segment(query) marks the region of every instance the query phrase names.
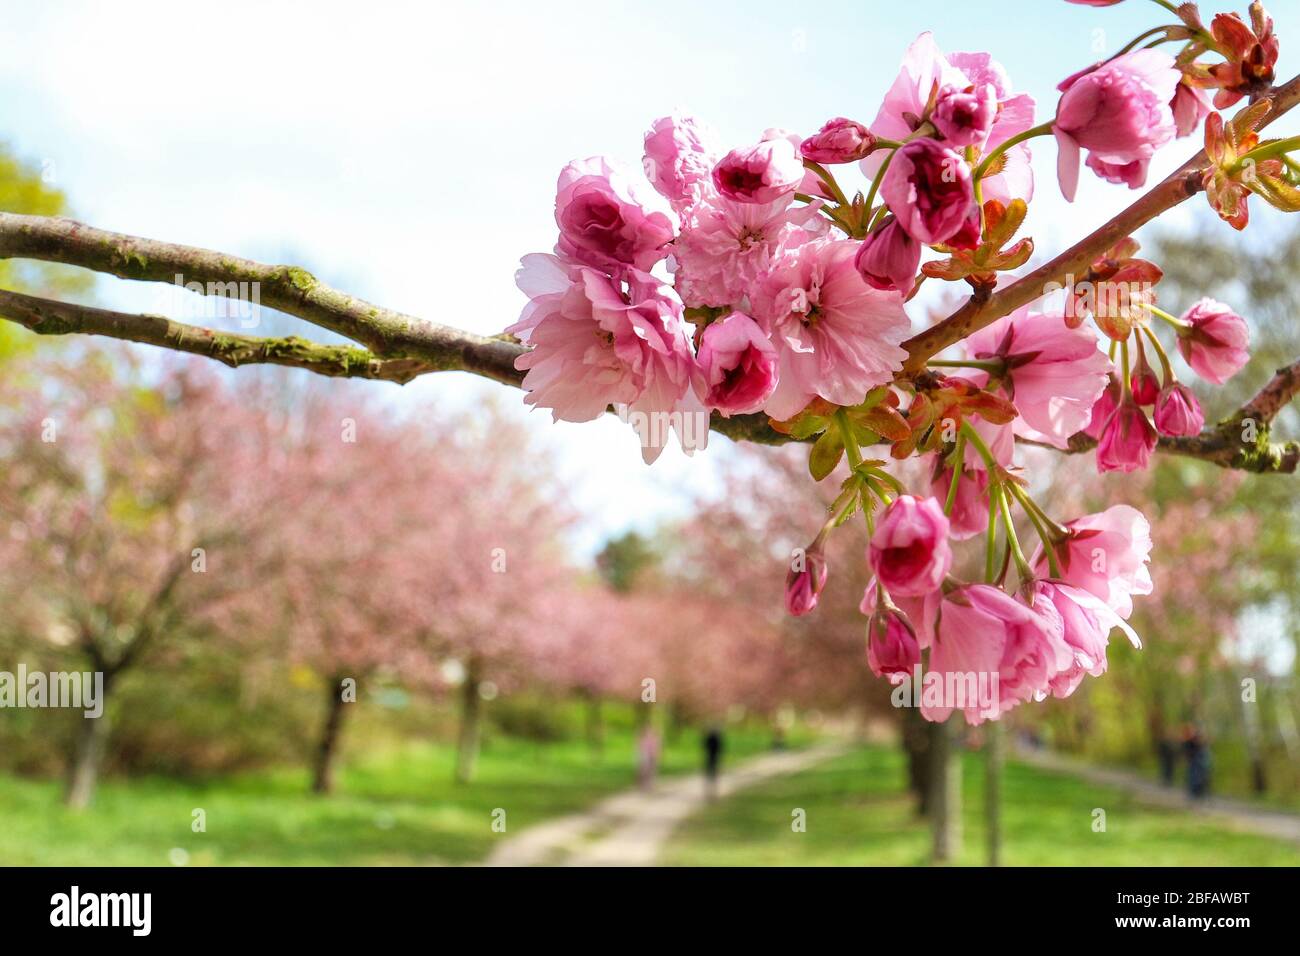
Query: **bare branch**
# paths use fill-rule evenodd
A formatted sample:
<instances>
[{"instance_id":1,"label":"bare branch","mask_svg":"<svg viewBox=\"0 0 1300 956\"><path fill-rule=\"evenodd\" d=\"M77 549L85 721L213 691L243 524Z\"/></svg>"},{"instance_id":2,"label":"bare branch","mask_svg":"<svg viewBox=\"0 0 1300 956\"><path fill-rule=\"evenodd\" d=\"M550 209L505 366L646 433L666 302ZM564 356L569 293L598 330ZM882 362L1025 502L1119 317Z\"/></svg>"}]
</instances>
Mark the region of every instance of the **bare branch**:
<instances>
[{"instance_id":1,"label":"bare branch","mask_svg":"<svg viewBox=\"0 0 1300 956\"><path fill-rule=\"evenodd\" d=\"M357 346L317 344L297 337L265 338L242 335L176 322L161 316L122 313L49 300L0 289L0 314L40 335L90 334L106 336L208 357L232 367L251 364L269 364L306 369L325 376L377 379L403 384L431 369L427 364L415 359L381 359Z\"/></svg>"}]
</instances>

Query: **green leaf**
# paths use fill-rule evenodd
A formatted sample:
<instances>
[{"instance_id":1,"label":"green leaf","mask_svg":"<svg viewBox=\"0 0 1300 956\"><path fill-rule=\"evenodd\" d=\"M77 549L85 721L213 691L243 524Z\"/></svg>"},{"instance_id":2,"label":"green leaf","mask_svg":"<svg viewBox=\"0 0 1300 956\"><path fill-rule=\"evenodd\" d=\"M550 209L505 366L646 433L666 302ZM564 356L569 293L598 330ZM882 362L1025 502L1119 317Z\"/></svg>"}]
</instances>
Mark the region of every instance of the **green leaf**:
<instances>
[{"instance_id":1,"label":"green leaf","mask_svg":"<svg viewBox=\"0 0 1300 956\"><path fill-rule=\"evenodd\" d=\"M824 432L811 449L809 457L809 469L812 476L816 481L821 481L831 473L842 458L844 451L843 441L837 429L832 429Z\"/></svg>"}]
</instances>

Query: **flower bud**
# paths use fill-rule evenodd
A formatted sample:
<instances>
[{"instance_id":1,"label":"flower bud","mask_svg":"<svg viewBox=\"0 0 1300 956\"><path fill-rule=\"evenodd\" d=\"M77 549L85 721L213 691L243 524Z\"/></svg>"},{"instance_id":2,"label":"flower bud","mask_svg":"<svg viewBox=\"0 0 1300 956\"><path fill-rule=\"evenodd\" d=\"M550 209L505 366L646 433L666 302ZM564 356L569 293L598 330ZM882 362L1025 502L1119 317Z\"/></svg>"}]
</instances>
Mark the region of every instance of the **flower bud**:
<instances>
[{"instance_id":1,"label":"flower bud","mask_svg":"<svg viewBox=\"0 0 1300 956\"><path fill-rule=\"evenodd\" d=\"M1178 348L1185 360L1202 377L1217 384L1223 384L1245 365L1249 358L1247 347L1249 340L1249 331L1245 320L1225 305L1210 298L1204 298L1189 309L1181 318L1188 326L1179 330Z\"/></svg>"},{"instance_id":2,"label":"flower bud","mask_svg":"<svg viewBox=\"0 0 1300 956\"><path fill-rule=\"evenodd\" d=\"M878 138L862 124L842 117L838 117L830 120L814 135L802 141L800 148L803 159L824 164L843 164L859 160L873 152Z\"/></svg>"},{"instance_id":3,"label":"flower bud","mask_svg":"<svg viewBox=\"0 0 1300 956\"><path fill-rule=\"evenodd\" d=\"M828 568L819 542L815 542L806 551L793 562L787 575L785 596L786 610L793 616L802 616L808 614L815 608L828 577Z\"/></svg>"},{"instance_id":4,"label":"flower bud","mask_svg":"<svg viewBox=\"0 0 1300 956\"><path fill-rule=\"evenodd\" d=\"M867 236L859 247L854 263L865 282L874 288L884 291L897 291L905 295L911 292L915 282L921 255L921 245L904 231L895 218L890 217L887 222Z\"/></svg>"},{"instance_id":5,"label":"flower bud","mask_svg":"<svg viewBox=\"0 0 1300 956\"><path fill-rule=\"evenodd\" d=\"M1154 415L1155 427L1161 435L1185 437L1199 434L1204 425L1204 415L1198 400L1192 391L1180 383L1174 383L1160 392L1155 404Z\"/></svg>"}]
</instances>

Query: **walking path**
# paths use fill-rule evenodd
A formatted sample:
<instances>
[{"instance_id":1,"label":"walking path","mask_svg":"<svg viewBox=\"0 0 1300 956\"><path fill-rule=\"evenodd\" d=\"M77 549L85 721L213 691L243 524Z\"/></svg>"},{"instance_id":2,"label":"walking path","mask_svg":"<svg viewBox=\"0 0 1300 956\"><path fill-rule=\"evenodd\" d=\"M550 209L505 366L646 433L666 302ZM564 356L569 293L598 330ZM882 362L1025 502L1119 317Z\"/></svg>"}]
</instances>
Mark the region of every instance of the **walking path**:
<instances>
[{"instance_id":1,"label":"walking path","mask_svg":"<svg viewBox=\"0 0 1300 956\"><path fill-rule=\"evenodd\" d=\"M652 792L633 790L613 796L587 811L535 826L503 841L485 862L490 866L568 865L573 866L652 866L663 845L676 826L707 803L706 787L700 776L692 774L660 780ZM723 798L745 788L774 777L800 772L844 752L841 745L824 745L804 750L777 752L748 760L734 770L720 774L717 797Z\"/></svg>"},{"instance_id":2,"label":"walking path","mask_svg":"<svg viewBox=\"0 0 1300 956\"><path fill-rule=\"evenodd\" d=\"M1024 748L1016 755L1024 762L1047 770L1071 774L1093 783L1125 789L1144 803L1201 814L1227 823L1235 828L1293 842L1300 843L1300 815L1280 810L1272 810L1239 800L1213 796L1193 801L1184 790L1164 786L1130 770L1097 767L1075 759L1046 751Z\"/></svg>"}]
</instances>

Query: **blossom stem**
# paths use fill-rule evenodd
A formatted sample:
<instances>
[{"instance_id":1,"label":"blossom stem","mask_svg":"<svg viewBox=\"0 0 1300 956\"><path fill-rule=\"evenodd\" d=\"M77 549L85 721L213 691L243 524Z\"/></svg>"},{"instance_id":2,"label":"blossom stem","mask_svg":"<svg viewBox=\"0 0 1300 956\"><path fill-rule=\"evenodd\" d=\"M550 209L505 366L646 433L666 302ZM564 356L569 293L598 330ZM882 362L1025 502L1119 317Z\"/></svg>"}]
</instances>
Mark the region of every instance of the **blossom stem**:
<instances>
[{"instance_id":1,"label":"blossom stem","mask_svg":"<svg viewBox=\"0 0 1300 956\"><path fill-rule=\"evenodd\" d=\"M891 150L885 158L872 181L869 191L865 200L864 208L869 212L873 209L873 203L880 187L881 182L889 166L897 152L896 148Z\"/></svg>"},{"instance_id":2,"label":"blossom stem","mask_svg":"<svg viewBox=\"0 0 1300 956\"><path fill-rule=\"evenodd\" d=\"M997 572L997 531L999 512L998 500L1001 495L1001 485L994 483L989 486L989 509L988 528L986 536L985 577L985 583L993 583Z\"/></svg>"},{"instance_id":3,"label":"blossom stem","mask_svg":"<svg viewBox=\"0 0 1300 956\"><path fill-rule=\"evenodd\" d=\"M1031 580L1034 576L1031 568L1021 549L1013 522L1006 490L1007 483L1003 483L999 498L999 507L1009 548L1016 564L1018 573L1022 581Z\"/></svg>"},{"instance_id":4,"label":"blossom stem","mask_svg":"<svg viewBox=\"0 0 1300 956\"><path fill-rule=\"evenodd\" d=\"M973 179L977 181L983 177L993 162L1011 148L1027 140L1038 136L1051 134L1054 120L1028 129L1006 140L985 156L974 172Z\"/></svg>"},{"instance_id":5,"label":"blossom stem","mask_svg":"<svg viewBox=\"0 0 1300 956\"><path fill-rule=\"evenodd\" d=\"M835 411L834 416L851 468L855 470L862 464L861 450L846 412L842 408Z\"/></svg>"},{"instance_id":6,"label":"blossom stem","mask_svg":"<svg viewBox=\"0 0 1300 956\"><path fill-rule=\"evenodd\" d=\"M804 159L804 166L814 172L826 187L836 201L841 205L849 205L847 198L831 172L819 163Z\"/></svg>"},{"instance_id":7,"label":"blossom stem","mask_svg":"<svg viewBox=\"0 0 1300 956\"><path fill-rule=\"evenodd\" d=\"M1120 404L1122 405L1129 394L1130 384L1130 358L1129 353L1128 340L1124 339L1120 344L1120 352L1121 358L1120 369L1121 399Z\"/></svg>"},{"instance_id":8,"label":"blossom stem","mask_svg":"<svg viewBox=\"0 0 1300 956\"><path fill-rule=\"evenodd\" d=\"M975 429L968 422L963 421L961 427L961 434L964 434L979 453L986 464L991 481L995 479L995 474L998 469L998 463L987 445Z\"/></svg>"},{"instance_id":9,"label":"blossom stem","mask_svg":"<svg viewBox=\"0 0 1300 956\"><path fill-rule=\"evenodd\" d=\"M1161 33L1167 33L1170 28L1170 25L1161 25L1146 31L1140 34L1123 47L1107 60L1112 60L1129 52L1139 45L1143 40ZM1168 41L1171 38L1168 35L1156 41L1157 44Z\"/></svg>"},{"instance_id":10,"label":"blossom stem","mask_svg":"<svg viewBox=\"0 0 1300 956\"><path fill-rule=\"evenodd\" d=\"M1057 541L1043 520L1049 520L1037 504L1022 487L1013 483L1008 486L1028 516L1042 542L1045 553L1048 559L1050 574L1053 579L1060 579L1060 570L1055 547Z\"/></svg>"},{"instance_id":11,"label":"blossom stem","mask_svg":"<svg viewBox=\"0 0 1300 956\"><path fill-rule=\"evenodd\" d=\"M976 368L994 374L998 374L1005 371L1004 363L1000 360L995 359L989 360L950 360L932 359L927 362L928 367L961 368Z\"/></svg>"},{"instance_id":12,"label":"blossom stem","mask_svg":"<svg viewBox=\"0 0 1300 956\"><path fill-rule=\"evenodd\" d=\"M1165 384L1172 383L1176 379L1168 355L1156 334L1149 326L1142 326L1142 331L1151 343L1160 362Z\"/></svg>"},{"instance_id":13,"label":"blossom stem","mask_svg":"<svg viewBox=\"0 0 1300 956\"><path fill-rule=\"evenodd\" d=\"M966 436L963 432L958 434L954 454L953 475L946 498L944 510L945 516L950 517L955 506L959 483L962 477L966 442Z\"/></svg>"},{"instance_id":14,"label":"blossom stem","mask_svg":"<svg viewBox=\"0 0 1300 956\"><path fill-rule=\"evenodd\" d=\"M1146 304L1145 307L1149 312L1179 330L1190 328L1190 324L1180 319L1161 309L1153 304Z\"/></svg>"},{"instance_id":15,"label":"blossom stem","mask_svg":"<svg viewBox=\"0 0 1300 956\"><path fill-rule=\"evenodd\" d=\"M1152 0L1158 5L1177 16L1180 15L1176 6L1169 0Z\"/></svg>"}]
</instances>

